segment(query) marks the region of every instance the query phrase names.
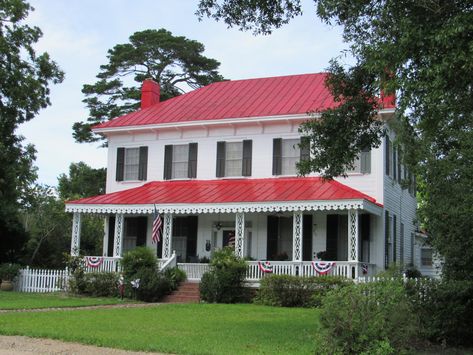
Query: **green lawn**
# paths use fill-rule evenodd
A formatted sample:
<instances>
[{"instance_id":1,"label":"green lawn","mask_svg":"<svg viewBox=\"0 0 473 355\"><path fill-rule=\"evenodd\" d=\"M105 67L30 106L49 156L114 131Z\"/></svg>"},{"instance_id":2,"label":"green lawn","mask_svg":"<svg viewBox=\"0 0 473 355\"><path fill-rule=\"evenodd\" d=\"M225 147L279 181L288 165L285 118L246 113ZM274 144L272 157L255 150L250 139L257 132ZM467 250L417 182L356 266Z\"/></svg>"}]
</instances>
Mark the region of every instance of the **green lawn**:
<instances>
[{"instance_id":1,"label":"green lawn","mask_svg":"<svg viewBox=\"0 0 473 355\"><path fill-rule=\"evenodd\" d=\"M63 293L33 293L11 292L0 291L0 309L25 309L59 307L75 307L96 305L115 304L126 302L116 298L95 298L70 296Z\"/></svg>"},{"instance_id":2,"label":"green lawn","mask_svg":"<svg viewBox=\"0 0 473 355\"><path fill-rule=\"evenodd\" d=\"M154 307L42 312L34 313L12 313L2 314L0 318L0 334L51 338L101 346L141 351L158 351L167 353L188 354L313 354L315 345L315 336L318 326L318 311L313 309L281 308L250 305L226 305L192 304L176 305L167 304Z\"/></svg>"}]
</instances>

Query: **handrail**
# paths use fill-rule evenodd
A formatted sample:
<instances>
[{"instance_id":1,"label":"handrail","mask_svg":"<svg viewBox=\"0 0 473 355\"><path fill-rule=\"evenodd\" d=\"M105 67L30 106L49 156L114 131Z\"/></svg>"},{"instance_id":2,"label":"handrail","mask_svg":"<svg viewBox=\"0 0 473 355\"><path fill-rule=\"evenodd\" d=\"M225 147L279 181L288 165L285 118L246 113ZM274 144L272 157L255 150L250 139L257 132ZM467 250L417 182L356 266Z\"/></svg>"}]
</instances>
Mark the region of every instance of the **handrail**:
<instances>
[{"instance_id":1,"label":"handrail","mask_svg":"<svg viewBox=\"0 0 473 355\"><path fill-rule=\"evenodd\" d=\"M175 252L174 250L171 256L168 260L165 261L160 270L160 271L164 271L168 268L171 268L176 267L177 263L177 257Z\"/></svg>"}]
</instances>

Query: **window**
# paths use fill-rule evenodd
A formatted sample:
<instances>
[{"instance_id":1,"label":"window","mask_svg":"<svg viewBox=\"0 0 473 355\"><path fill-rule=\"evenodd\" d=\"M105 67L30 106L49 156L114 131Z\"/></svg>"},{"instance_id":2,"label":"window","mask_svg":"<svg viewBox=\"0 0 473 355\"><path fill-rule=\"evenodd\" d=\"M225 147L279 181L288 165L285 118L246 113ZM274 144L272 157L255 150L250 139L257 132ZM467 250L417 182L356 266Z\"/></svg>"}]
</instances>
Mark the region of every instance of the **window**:
<instances>
[{"instance_id":1,"label":"window","mask_svg":"<svg viewBox=\"0 0 473 355\"><path fill-rule=\"evenodd\" d=\"M392 240L393 248L393 262L397 262L397 254L398 256L397 247L397 217L394 213L392 219L392 225L393 231L392 236L393 236Z\"/></svg>"},{"instance_id":2,"label":"window","mask_svg":"<svg viewBox=\"0 0 473 355\"><path fill-rule=\"evenodd\" d=\"M116 178L116 181L133 181L140 180L142 181L147 179L147 169L148 151L148 147L144 147L128 148L117 148Z\"/></svg>"},{"instance_id":3,"label":"window","mask_svg":"<svg viewBox=\"0 0 473 355\"><path fill-rule=\"evenodd\" d=\"M197 165L197 143L189 143L191 144L173 145L165 145L164 166L164 180L174 179L196 178L197 172L196 173Z\"/></svg>"},{"instance_id":4,"label":"window","mask_svg":"<svg viewBox=\"0 0 473 355\"><path fill-rule=\"evenodd\" d=\"M277 138L273 139L273 175L297 175L297 163L302 160L308 160L310 156L308 137L304 137L300 138L288 139ZM299 147L302 141L303 146Z\"/></svg>"},{"instance_id":5,"label":"window","mask_svg":"<svg viewBox=\"0 0 473 355\"><path fill-rule=\"evenodd\" d=\"M390 245L391 247L390 238L390 219L389 212L385 210L385 216L384 220L385 226L385 268L389 268L390 256Z\"/></svg>"},{"instance_id":6,"label":"window","mask_svg":"<svg viewBox=\"0 0 473 355\"><path fill-rule=\"evenodd\" d=\"M371 149L369 148L365 148L359 155L354 162L354 166L353 169L350 169L346 172L351 173L356 173L367 174L371 173Z\"/></svg>"},{"instance_id":7,"label":"window","mask_svg":"<svg viewBox=\"0 0 473 355\"><path fill-rule=\"evenodd\" d=\"M428 248L422 248L421 251L421 266L432 266L433 256L432 249Z\"/></svg>"},{"instance_id":8,"label":"window","mask_svg":"<svg viewBox=\"0 0 473 355\"><path fill-rule=\"evenodd\" d=\"M402 222L400 225L400 249L399 260L401 264L404 264L404 254L405 248L404 244L405 242L404 229L404 225Z\"/></svg>"},{"instance_id":9,"label":"window","mask_svg":"<svg viewBox=\"0 0 473 355\"><path fill-rule=\"evenodd\" d=\"M252 140L245 140L238 142L217 142L217 158L216 177L222 177L251 176L252 160Z\"/></svg>"}]
</instances>

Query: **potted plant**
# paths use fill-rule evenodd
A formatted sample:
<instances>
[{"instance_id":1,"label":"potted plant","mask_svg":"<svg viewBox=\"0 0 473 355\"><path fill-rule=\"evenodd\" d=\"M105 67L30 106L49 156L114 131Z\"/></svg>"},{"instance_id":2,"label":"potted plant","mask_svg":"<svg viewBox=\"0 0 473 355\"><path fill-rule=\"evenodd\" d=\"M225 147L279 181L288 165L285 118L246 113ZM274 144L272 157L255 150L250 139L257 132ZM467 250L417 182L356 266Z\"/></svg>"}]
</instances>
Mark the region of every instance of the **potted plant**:
<instances>
[{"instance_id":1,"label":"potted plant","mask_svg":"<svg viewBox=\"0 0 473 355\"><path fill-rule=\"evenodd\" d=\"M21 268L21 265L12 263L5 263L0 265L0 280L1 278L0 290L5 291L9 291L13 290L13 283L12 283L16 276L18 275Z\"/></svg>"}]
</instances>

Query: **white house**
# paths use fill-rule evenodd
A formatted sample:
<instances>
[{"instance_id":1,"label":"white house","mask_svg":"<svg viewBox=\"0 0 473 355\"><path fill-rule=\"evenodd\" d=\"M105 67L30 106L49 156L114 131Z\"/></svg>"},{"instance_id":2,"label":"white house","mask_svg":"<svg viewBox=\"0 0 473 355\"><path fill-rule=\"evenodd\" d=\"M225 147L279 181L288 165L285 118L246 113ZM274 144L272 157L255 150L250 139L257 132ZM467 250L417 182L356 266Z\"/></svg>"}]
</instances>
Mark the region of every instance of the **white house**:
<instances>
[{"instance_id":1,"label":"white house","mask_svg":"<svg viewBox=\"0 0 473 355\"><path fill-rule=\"evenodd\" d=\"M324 85L325 73L218 82L160 103L159 85L150 80L144 82L140 110L98 125L92 130L105 136L108 141L107 194L68 202L65 210L74 213L71 254L78 255L80 247L81 214L94 214L104 216L103 255L95 260L103 261L102 268L112 268L124 252L140 245L150 246L164 262L177 258L178 265L194 278L198 279L207 266L198 260L211 257L213 250L228 245L234 238L236 255L250 258L248 279L259 279L262 274L257 261L269 260L275 273L287 273L299 275L317 275L316 266L312 262L320 257L335 263L329 273L352 277L375 273L393 262L412 263L414 259L414 245L416 202L414 188L402 188L400 182L408 174L397 158L392 135L388 134L380 147L363 153L348 177L326 182L314 175L298 178L295 164L309 154L297 145L302 139L298 130L300 123L309 118L308 113L333 107L335 103ZM157 245L152 242L152 224L155 206L163 218L162 240ZM381 120L388 120L394 112L393 97L383 99L384 107L379 113Z\"/></svg>"}]
</instances>

